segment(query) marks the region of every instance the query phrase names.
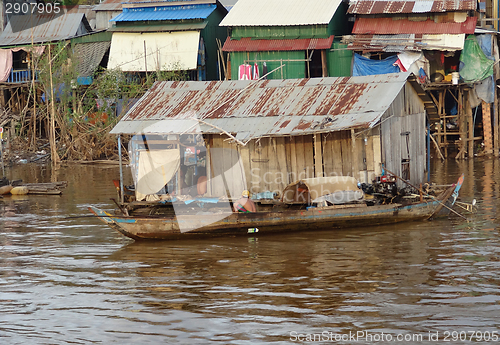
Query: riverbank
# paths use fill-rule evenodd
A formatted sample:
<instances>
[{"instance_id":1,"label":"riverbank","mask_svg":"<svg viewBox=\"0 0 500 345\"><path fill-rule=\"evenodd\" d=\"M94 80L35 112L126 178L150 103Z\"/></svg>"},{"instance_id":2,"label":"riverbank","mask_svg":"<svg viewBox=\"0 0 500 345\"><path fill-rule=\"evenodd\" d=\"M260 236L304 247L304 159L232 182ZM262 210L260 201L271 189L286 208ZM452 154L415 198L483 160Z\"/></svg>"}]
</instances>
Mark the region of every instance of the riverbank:
<instances>
[{"instance_id":1,"label":"riverbank","mask_svg":"<svg viewBox=\"0 0 500 345\"><path fill-rule=\"evenodd\" d=\"M108 135L97 137L91 133L80 133L75 140L67 139L63 141L60 140L56 141L57 151L61 162L70 162L89 163L106 161L112 163L117 163L119 158L116 138ZM50 144L48 139L37 139L35 146L30 142L28 138L18 137L11 140L4 141L4 153L3 158L5 166L9 166L17 164L36 163L48 163L51 161Z\"/></svg>"}]
</instances>

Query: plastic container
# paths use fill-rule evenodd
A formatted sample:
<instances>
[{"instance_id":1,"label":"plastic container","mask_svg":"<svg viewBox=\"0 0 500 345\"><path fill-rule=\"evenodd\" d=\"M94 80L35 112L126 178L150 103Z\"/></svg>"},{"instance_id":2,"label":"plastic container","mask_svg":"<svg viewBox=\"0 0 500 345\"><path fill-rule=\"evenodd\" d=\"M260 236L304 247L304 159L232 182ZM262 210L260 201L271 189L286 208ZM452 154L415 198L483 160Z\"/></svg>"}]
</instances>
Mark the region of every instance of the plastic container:
<instances>
[{"instance_id":1,"label":"plastic container","mask_svg":"<svg viewBox=\"0 0 500 345\"><path fill-rule=\"evenodd\" d=\"M28 194L29 190L28 187L24 186L18 186L13 188L12 188L10 192L13 195L24 195Z\"/></svg>"},{"instance_id":2,"label":"plastic container","mask_svg":"<svg viewBox=\"0 0 500 345\"><path fill-rule=\"evenodd\" d=\"M457 85L459 82L459 80L460 76L458 72L453 72L451 73L452 77L452 83L453 85Z\"/></svg>"}]
</instances>

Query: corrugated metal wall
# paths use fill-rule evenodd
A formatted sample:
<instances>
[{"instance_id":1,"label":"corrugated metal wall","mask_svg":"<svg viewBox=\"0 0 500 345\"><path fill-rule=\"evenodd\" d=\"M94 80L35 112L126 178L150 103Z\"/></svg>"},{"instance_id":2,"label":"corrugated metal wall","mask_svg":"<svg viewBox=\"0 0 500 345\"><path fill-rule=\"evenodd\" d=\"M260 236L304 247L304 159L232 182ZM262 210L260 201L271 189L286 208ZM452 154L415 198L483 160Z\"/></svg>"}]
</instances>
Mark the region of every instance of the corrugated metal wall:
<instances>
[{"instance_id":1,"label":"corrugated metal wall","mask_svg":"<svg viewBox=\"0 0 500 345\"><path fill-rule=\"evenodd\" d=\"M258 27L254 26L238 27L233 27L231 34L232 39L239 39L243 37L251 37L257 39L289 39L312 38L328 38L331 34L329 33L327 25L310 25L306 26L302 25L303 26L272 26Z\"/></svg>"},{"instance_id":2,"label":"corrugated metal wall","mask_svg":"<svg viewBox=\"0 0 500 345\"><path fill-rule=\"evenodd\" d=\"M330 77L338 77L351 76L352 64L352 59L353 55L352 51L346 49L347 45L336 42L334 42L332 46L333 50L327 50L327 54L328 72Z\"/></svg>"},{"instance_id":3,"label":"corrugated metal wall","mask_svg":"<svg viewBox=\"0 0 500 345\"><path fill-rule=\"evenodd\" d=\"M227 37L227 28L219 26L220 21L224 18L220 10L214 10L211 14L206 20L208 24L201 32L201 36L203 37L205 46L206 54L205 58L206 70L206 76L207 80L218 80L218 61L217 54L218 46L216 41L217 37L223 45Z\"/></svg>"},{"instance_id":4,"label":"corrugated metal wall","mask_svg":"<svg viewBox=\"0 0 500 345\"><path fill-rule=\"evenodd\" d=\"M422 101L416 96L416 92L408 83L398 96L382 118L381 131L382 157L382 161L385 162L385 167L399 176L402 176L402 159L408 159L407 144L410 154L410 182L417 184L425 181L426 161L425 110ZM406 140L405 132L409 132L408 137L408 145ZM401 182L399 186L404 186Z\"/></svg>"},{"instance_id":5,"label":"corrugated metal wall","mask_svg":"<svg viewBox=\"0 0 500 345\"><path fill-rule=\"evenodd\" d=\"M97 11L96 14L96 30L104 30L110 28L114 22L110 22L111 19L122 13L121 9L118 11Z\"/></svg>"},{"instance_id":6,"label":"corrugated metal wall","mask_svg":"<svg viewBox=\"0 0 500 345\"><path fill-rule=\"evenodd\" d=\"M235 52L231 53L231 80L238 80L238 66L244 63L246 60L262 60L258 62L260 75L262 76L263 61L266 61L268 72L280 66L281 62L276 60L283 59L283 63L285 66L281 69L277 70L268 76L268 79L283 79L304 78L306 69L305 56L305 51L287 51L279 52ZM288 60L303 60L301 61L286 61ZM253 61L249 64L254 65Z\"/></svg>"}]
</instances>

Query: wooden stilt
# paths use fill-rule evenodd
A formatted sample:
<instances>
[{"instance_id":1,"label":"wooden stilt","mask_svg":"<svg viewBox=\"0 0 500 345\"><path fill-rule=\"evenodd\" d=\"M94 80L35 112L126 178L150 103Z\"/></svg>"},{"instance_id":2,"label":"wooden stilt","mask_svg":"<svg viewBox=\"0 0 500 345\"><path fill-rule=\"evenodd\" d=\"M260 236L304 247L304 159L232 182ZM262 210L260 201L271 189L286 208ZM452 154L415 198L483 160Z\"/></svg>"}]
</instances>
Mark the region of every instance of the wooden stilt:
<instances>
[{"instance_id":1,"label":"wooden stilt","mask_svg":"<svg viewBox=\"0 0 500 345\"><path fill-rule=\"evenodd\" d=\"M467 94L465 104L465 108L467 116L468 128L468 158L472 158L474 155L474 125L472 113L472 110L470 106L470 102L468 100L468 92Z\"/></svg>"},{"instance_id":2,"label":"wooden stilt","mask_svg":"<svg viewBox=\"0 0 500 345\"><path fill-rule=\"evenodd\" d=\"M484 137L485 153L490 155L493 151L492 132L491 121L491 117L490 104L486 103L487 102L482 101L482 111L483 129Z\"/></svg>"}]
</instances>

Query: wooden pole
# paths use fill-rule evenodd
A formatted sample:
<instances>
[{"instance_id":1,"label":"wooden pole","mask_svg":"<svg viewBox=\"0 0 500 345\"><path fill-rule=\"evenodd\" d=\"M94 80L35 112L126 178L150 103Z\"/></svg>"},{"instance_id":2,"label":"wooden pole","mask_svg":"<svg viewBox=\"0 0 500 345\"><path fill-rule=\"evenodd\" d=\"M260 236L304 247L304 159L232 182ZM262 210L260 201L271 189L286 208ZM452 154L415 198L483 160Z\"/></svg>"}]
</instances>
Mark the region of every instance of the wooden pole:
<instances>
[{"instance_id":1,"label":"wooden pole","mask_svg":"<svg viewBox=\"0 0 500 345\"><path fill-rule=\"evenodd\" d=\"M358 161L358 157L356 147L356 139L355 130L351 128L351 140L352 160L351 165L352 163L352 176L358 179L360 177L356 175L360 174L359 173Z\"/></svg>"},{"instance_id":2,"label":"wooden pole","mask_svg":"<svg viewBox=\"0 0 500 345\"><path fill-rule=\"evenodd\" d=\"M442 153L440 149L439 145L436 141L432 134L430 134L430 139L432 140L436 147L436 149L440 157L444 162L445 158Z\"/></svg>"},{"instance_id":3,"label":"wooden pole","mask_svg":"<svg viewBox=\"0 0 500 345\"><path fill-rule=\"evenodd\" d=\"M4 156L3 158L3 145L2 141L3 137L3 128L1 128L0 137L0 154L1 162L2 172L2 176L5 177Z\"/></svg>"},{"instance_id":4,"label":"wooden pole","mask_svg":"<svg viewBox=\"0 0 500 345\"><path fill-rule=\"evenodd\" d=\"M321 54L322 68L322 77L328 77L328 73L327 62L326 50L321 50Z\"/></svg>"},{"instance_id":5,"label":"wooden pole","mask_svg":"<svg viewBox=\"0 0 500 345\"><path fill-rule=\"evenodd\" d=\"M144 39L144 57L145 69L146 79L147 77L148 70L147 67L147 53L146 46L146 42Z\"/></svg>"},{"instance_id":6,"label":"wooden pole","mask_svg":"<svg viewBox=\"0 0 500 345\"><path fill-rule=\"evenodd\" d=\"M33 103L32 126L32 130L33 128L32 137L32 144L35 151L36 151L36 93L35 80L35 76L36 70L35 72L34 57L35 56L34 49L34 27L33 23L30 25L31 29L31 47L32 49L30 53L32 72L32 81L33 99ZM33 20L33 16L31 14L30 17L31 21Z\"/></svg>"},{"instance_id":7,"label":"wooden pole","mask_svg":"<svg viewBox=\"0 0 500 345\"><path fill-rule=\"evenodd\" d=\"M36 148L36 132L37 128L36 123L36 93L35 76L36 72L34 64L34 54L35 53L31 52L32 73L32 80L33 100L33 112L32 116L33 128L33 134L32 143L35 150ZM33 48L33 43L32 46Z\"/></svg>"},{"instance_id":8,"label":"wooden pole","mask_svg":"<svg viewBox=\"0 0 500 345\"><path fill-rule=\"evenodd\" d=\"M59 158L56 147L55 134L55 108L54 91L52 71L51 50L51 45L49 45L48 57L49 61L50 86L51 102L51 113L49 135L49 140L51 152L51 159L53 164L57 164L59 162Z\"/></svg>"},{"instance_id":9,"label":"wooden pole","mask_svg":"<svg viewBox=\"0 0 500 345\"><path fill-rule=\"evenodd\" d=\"M314 140L314 157L315 173L315 177L322 177L324 176L323 171L323 166L322 149L321 134L314 134L313 138Z\"/></svg>"},{"instance_id":10,"label":"wooden pole","mask_svg":"<svg viewBox=\"0 0 500 345\"><path fill-rule=\"evenodd\" d=\"M493 114L493 132L494 144L493 142L494 150L494 155L498 157L499 153L500 145L499 118L499 114L498 110L499 104L498 105L497 91L496 82L493 89L495 89L494 94L494 100L493 107L494 105ZM496 37L493 33L491 36L492 48L492 55L496 56L498 52L498 47ZM500 75L498 62L493 65L494 76L494 80L498 80ZM498 25L498 21L496 24Z\"/></svg>"},{"instance_id":11,"label":"wooden pole","mask_svg":"<svg viewBox=\"0 0 500 345\"><path fill-rule=\"evenodd\" d=\"M467 116L468 128L468 158L472 158L474 155L474 123L472 114L472 110L470 106L470 102L468 100L468 96L465 103L465 107ZM468 95L469 95L470 89L467 94Z\"/></svg>"}]
</instances>

